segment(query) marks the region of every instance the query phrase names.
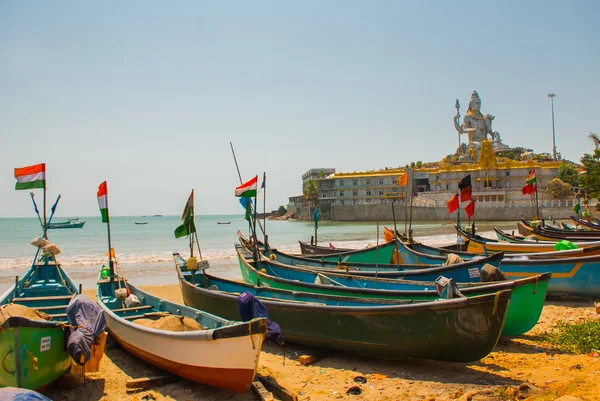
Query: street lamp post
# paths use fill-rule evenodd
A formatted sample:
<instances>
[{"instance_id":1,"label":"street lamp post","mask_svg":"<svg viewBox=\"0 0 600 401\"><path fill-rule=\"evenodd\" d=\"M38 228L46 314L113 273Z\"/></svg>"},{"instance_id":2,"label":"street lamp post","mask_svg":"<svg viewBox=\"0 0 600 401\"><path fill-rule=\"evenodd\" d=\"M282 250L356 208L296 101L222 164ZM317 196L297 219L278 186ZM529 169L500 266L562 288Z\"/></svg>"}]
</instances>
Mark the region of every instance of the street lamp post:
<instances>
[{"instance_id":1,"label":"street lamp post","mask_svg":"<svg viewBox=\"0 0 600 401\"><path fill-rule=\"evenodd\" d=\"M553 160L556 161L557 160L556 153L555 132L554 111L554 97L557 96L553 93L549 93L547 96L551 99L552 117L552 130L553 136L552 134L553 139L553 143L552 154Z\"/></svg>"}]
</instances>

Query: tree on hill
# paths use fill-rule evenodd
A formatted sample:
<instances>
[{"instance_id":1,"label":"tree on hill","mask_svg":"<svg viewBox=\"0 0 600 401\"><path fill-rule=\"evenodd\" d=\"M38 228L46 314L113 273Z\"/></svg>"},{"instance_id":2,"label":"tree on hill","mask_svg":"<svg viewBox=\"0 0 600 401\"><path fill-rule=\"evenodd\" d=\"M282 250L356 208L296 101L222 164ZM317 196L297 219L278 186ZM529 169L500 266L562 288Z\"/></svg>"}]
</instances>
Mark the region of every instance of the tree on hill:
<instances>
[{"instance_id":1,"label":"tree on hill","mask_svg":"<svg viewBox=\"0 0 600 401\"><path fill-rule=\"evenodd\" d=\"M277 211L278 216L283 216L287 213L287 209L282 205L278 208L278 213Z\"/></svg>"}]
</instances>

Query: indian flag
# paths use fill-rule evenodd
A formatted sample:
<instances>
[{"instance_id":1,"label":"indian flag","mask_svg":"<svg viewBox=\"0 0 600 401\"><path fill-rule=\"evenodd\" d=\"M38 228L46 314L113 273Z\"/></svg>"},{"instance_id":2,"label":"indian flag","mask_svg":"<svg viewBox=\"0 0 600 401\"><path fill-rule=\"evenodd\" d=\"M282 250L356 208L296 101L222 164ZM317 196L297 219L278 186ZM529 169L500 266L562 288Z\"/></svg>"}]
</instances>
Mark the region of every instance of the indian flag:
<instances>
[{"instance_id":1,"label":"indian flag","mask_svg":"<svg viewBox=\"0 0 600 401\"><path fill-rule=\"evenodd\" d=\"M14 169L14 175L17 180L15 187L16 190L22 190L39 188L41 189L45 189L45 162L40 164Z\"/></svg>"},{"instance_id":2,"label":"indian flag","mask_svg":"<svg viewBox=\"0 0 600 401\"><path fill-rule=\"evenodd\" d=\"M257 193L257 184L258 176L255 177L240 186L236 187L235 192L235 196L240 197L246 198L255 197Z\"/></svg>"},{"instance_id":3,"label":"indian flag","mask_svg":"<svg viewBox=\"0 0 600 401\"><path fill-rule=\"evenodd\" d=\"M528 184L533 185L536 183L536 179L535 170L532 170L528 177L527 176L526 183Z\"/></svg>"},{"instance_id":4,"label":"indian flag","mask_svg":"<svg viewBox=\"0 0 600 401\"><path fill-rule=\"evenodd\" d=\"M108 223L109 219L108 207L107 194L107 182L105 181L99 185L97 194L98 198L98 202L100 210L103 223Z\"/></svg>"}]
</instances>

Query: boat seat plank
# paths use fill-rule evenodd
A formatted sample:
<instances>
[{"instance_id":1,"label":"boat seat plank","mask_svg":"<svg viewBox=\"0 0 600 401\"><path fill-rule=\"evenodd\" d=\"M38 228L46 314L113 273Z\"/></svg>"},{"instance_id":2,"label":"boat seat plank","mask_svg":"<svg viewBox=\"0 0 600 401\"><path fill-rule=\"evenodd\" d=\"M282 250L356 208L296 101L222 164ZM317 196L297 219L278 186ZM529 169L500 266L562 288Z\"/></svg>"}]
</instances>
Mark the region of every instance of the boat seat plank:
<instances>
[{"instance_id":1,"label":"boat seat plank","mask_svg":"<svg viewBox=\"0 0 600 401\"><path fill-rule=\"evenodd\" d=\"M55 296L25 297L21 297L15 298L14 297L13 302L19 302L19 303L23 302L40 301L61 300L69 300L74 296L72 295L64 295L62 296Z\"/></svg>"},{"instance_id":2,"label":"boat seat plank","mask_svg":"<svg viewBox=\"0 0 600 401\"><path fill-rule=\"evenodd\" d=\"M32 307L35 309L39 311L43 311L60 310L65 310L67 306L68 305L56 305L52 306L39 306Z\"/></svg>"},{"instance_id":3,"label":"boat seat plank","mask_svg":"<svg viewBox=\"0 0 600 401\"><path fill-rule=\"evenodd\" d=\"M154 307L150 305L139 305L141 306L137 306L128 308L115 309L112 311L116 313L120 312L124 312L141 310L146 309L151 309Z\"/></svg>"}]
</instances>

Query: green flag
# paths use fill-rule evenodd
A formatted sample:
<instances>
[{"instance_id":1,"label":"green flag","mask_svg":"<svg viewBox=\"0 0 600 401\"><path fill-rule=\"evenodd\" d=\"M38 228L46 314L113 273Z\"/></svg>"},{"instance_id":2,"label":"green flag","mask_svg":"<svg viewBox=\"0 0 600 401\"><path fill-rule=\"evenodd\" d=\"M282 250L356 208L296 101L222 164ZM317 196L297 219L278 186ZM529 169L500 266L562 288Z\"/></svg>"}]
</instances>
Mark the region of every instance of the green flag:
<instances>
[{"instance_id":1,"label":"green flag","mask_svg":"<svg viewBox=\"0 0 600 401\"><path fill-rule=\"evenodd\" d=\"M194 190L192 190L187 202L181 219L183 223L175 229L174 233L176 238L184 237L196 232L194 221Z\"/></svg>"}]
</instances>

